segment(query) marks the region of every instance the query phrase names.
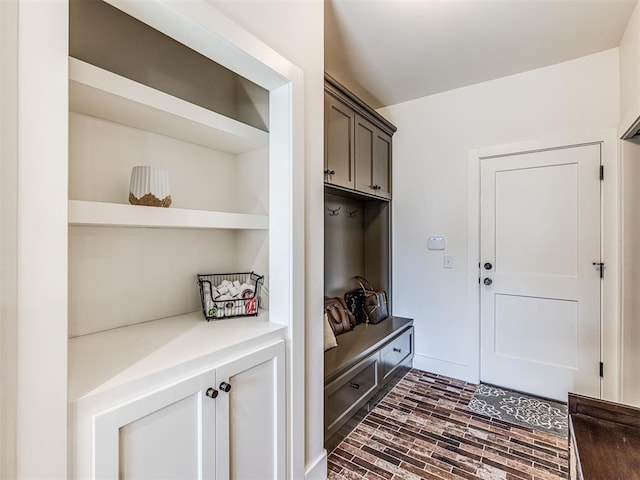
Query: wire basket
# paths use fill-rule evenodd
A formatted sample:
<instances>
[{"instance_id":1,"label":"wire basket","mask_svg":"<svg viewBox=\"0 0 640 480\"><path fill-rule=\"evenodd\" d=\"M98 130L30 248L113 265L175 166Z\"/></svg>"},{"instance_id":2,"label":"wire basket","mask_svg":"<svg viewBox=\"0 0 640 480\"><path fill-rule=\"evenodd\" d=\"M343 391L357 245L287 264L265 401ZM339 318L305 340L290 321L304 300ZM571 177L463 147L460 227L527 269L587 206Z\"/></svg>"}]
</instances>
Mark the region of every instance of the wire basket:
<instances>
[{"instance_id":1,"label":"wire basket","mask_svg":"<svg viewBox=\"0 0 640 480\"><path fill-rule=\"evenodd\" d=\"M253 272L245 273L205 274L197 274L197 282L199 286L202 309L204 316L207 321L224 318L244 316L257 316L260 304L261 289L264 282L264 277Z\"/></svg>"}]
</instances>

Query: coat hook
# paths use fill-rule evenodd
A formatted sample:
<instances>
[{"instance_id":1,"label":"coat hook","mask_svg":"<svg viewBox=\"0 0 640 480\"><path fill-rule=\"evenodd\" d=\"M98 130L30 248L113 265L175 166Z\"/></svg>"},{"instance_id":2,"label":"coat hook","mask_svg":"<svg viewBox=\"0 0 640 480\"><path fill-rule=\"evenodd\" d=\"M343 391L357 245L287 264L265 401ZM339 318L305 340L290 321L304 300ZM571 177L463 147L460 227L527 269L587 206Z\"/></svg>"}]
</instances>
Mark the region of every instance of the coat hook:
<instances>
[{"instance_id":1,"label":"coat hook","mask_svg":"<svg viewBox=\"0 0 640 480\"><path fill-rule=\"evenodd\" d=\"M341 206L335 209L327 208L328 211L330 216L338 216L339 214L340 209L341 211Z\"/></svg>"},{"instance_id":2,"label":"coat hook","mask_svg":"<svg viewBox=\"0 0 640 480\"><path fill-rule=\"evenodd\" d=\"M355 216L358 211L358 209L356 209L352 211L347 211L347 215L351 218L355 217Z\"/></svg>"}]
</instances>

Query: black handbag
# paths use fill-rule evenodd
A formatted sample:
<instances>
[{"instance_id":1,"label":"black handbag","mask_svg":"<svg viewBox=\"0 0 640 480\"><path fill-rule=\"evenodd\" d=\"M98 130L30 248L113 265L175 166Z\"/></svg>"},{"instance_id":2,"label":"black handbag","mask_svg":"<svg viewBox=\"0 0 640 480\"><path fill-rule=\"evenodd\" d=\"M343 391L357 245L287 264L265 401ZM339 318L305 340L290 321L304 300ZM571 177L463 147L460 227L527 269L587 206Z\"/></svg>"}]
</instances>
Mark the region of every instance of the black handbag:
<instances>
[{"instance_id":1,"label":"black handbag","mask_svg":"<svg viewBox=\"0 0 640 480\"><path fill-rule=\"evenodd\" d=\"M362 288L356 288L345 293L344 298L346 304L348 309L353 315L355 319L356 324L361 324L366 322L366 317L365 317L363 309L364 293Z\"/></svg>"},{"instance_id":2,"label":"black handbag","mask_svg":"<svg viewBox=\"0 0 640 480\"><path fill-rule=\"evenodd\" d=\"M362 295L360 311L361 312L365 322L371 324L376 324L387 318L389 314L386 292L382 290L375 290L368 281L362 277L357 276L356 279L360 287L359 289Z\"/></svg>"}]
</instances>

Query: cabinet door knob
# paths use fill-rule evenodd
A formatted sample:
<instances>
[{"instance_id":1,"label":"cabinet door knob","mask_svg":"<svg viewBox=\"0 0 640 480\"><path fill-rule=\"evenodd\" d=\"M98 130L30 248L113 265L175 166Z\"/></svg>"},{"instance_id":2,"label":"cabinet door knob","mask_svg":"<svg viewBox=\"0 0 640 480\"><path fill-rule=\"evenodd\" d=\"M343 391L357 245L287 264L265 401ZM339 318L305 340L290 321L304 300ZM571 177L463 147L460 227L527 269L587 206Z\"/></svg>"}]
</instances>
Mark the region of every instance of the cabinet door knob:
<instances>
[{"instance_id":1,"label":"cabinet door knob","mask_svg":"<svg viewBox=\"0 0 640 480\"><path fill-rule=\"evenodd\" d=\"M491 278L487 277L486 279L485 277L483 281L484 285L489 286L493 283Z\"/></svg>"},{"instance_id":2,"label":"cabinet door knob","mask_svg":"<svg viewBox=\"0 0 640 480\"><path fill-rule=\"evenodd\" d=\"M231 386L229 383L225 382L221 382L219 386L220 390L224 392L228 392L231 390Z\"/></svg>"},{"instance_id":3,"label":"cabinet door knob","mask_svg":"<svg viewBox=\"0 0 640 480\"><path fill-rule=\"evenodd\" d=\"M325 174L331 176L335 174L335 170L332 170L328 169L324 171Z\"/></svg>"},{"instance_id":4,"label":"cabinet door knob","mask_svg":"<svg viewBox=\"0 0 640 480\"><path fill-rule=\"evenodd\" d=\"M393 350L394 352L401 353L402 350L399 348L394 347Z\"/></svg>"},{"instance_id":5,"label":"cabinet door knob","mask_svg":"<svg viewBox=\"0 0 640 480\"><path fill-rule=\"evenodd\" d=\"M219 394L218 390L215 389L211 387L206 390L206 396L211 397L209 398L215 399L218 395Z\"/></svg>"},{"instance_id":6,"label":"cabinet door knob","mask_svg":"<svg viewBox=\"0 0 640 480\"><path fill-rule=\"evenodd\" d=\"M354 382L350 383L350 386L355 389L359 389L360 387L360 385L356 383L352 383Z\"/></svg>"}]
</instances>

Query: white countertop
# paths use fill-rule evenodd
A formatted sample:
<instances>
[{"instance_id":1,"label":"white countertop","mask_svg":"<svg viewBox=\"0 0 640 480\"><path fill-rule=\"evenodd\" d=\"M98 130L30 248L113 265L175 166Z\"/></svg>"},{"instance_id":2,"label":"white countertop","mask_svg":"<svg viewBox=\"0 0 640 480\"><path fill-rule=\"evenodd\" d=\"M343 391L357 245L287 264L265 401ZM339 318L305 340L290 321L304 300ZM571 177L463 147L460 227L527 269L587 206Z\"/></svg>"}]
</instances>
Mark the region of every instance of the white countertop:
<instances>
[{"instance_id":1,"label":"white countertop","mask_svg":"<svg viewBox=\"0 0 640 480\"><path fill-rule=\"evenodd\" d=\"M196 368L201 364L203 368L221 358L232 355L235 350L250 346L257 341L277 340L286 337L287 326L269 322L268 312L262 312L256 317L240 317L207 322L200 311L171 317L69 339L68 350L68 369L69 373L68 396L69 402L134 381L165 370L182 367Z\"/></svg>"}]
</instances>

